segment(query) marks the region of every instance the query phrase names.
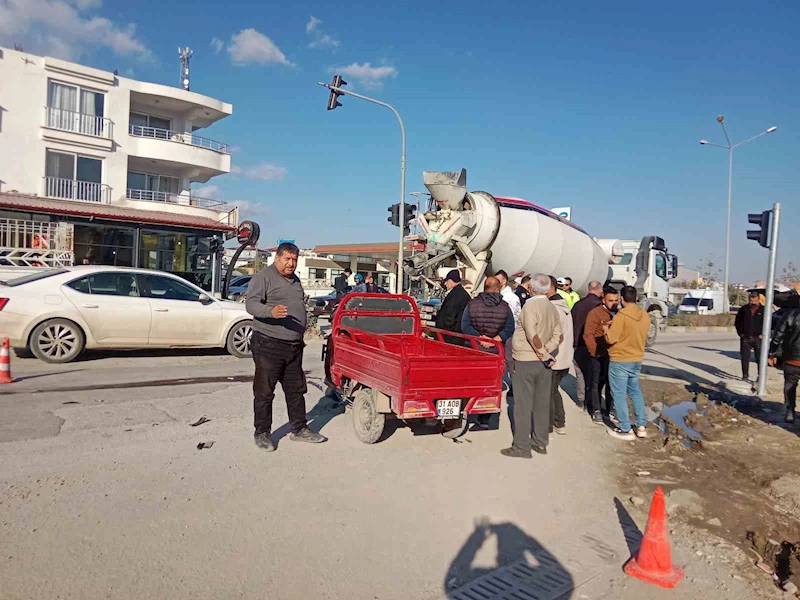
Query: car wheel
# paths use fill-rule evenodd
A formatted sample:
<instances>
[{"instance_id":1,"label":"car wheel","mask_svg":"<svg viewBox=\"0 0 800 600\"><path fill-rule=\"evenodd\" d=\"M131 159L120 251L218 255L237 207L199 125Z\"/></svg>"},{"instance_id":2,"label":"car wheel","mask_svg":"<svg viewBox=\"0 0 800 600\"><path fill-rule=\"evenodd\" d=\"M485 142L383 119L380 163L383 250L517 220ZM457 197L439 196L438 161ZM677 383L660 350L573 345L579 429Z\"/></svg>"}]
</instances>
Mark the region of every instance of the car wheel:
<instances>
[{"instance_id":1,"label":"car wheel","mask_svg":"<svg viewBox=\"0 0 800 600\"><path fill-rule=\"evenodd\" d=\"M358 439L365 444L373 444L377 442L383 433L385 424L385 415L377 411L373 395L371 390L361 389L355 393L352 408L352 417L354 430Z\"/></svg>"},{"instance_id":2,"label":"car wheel","mask_svg":"<svg viewBox=\"0 0 800 600\"><path fill-rule=\"evenodd\" d=\"M30 340L30 348L35 357L46 363L68 363L77 358L83 350L85 345L85 336L80 327L71 321L61 318L48 320L40 324L33 330Z\"/></svg>"},{"instance_id":3,"label":"car wheel","mask_svg":"<svg viewBox=\"0 0 800 600\"><path fill-rule=\"evenodd\" d=\"M252 350L251 345L253 328L252 327L252 321L243 321L235 325L230 331L227 337L226 349L232 355L238 358L248 358L252 356Z\"/></svg>"}]
</instances>

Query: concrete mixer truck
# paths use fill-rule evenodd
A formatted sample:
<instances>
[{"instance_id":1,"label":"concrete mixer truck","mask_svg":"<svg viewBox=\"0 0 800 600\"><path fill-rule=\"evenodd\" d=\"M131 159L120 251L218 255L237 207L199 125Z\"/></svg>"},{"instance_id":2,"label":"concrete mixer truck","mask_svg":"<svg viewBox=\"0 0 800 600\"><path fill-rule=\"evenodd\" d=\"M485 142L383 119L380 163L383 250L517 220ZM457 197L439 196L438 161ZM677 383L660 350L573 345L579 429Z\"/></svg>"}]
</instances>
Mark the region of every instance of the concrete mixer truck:
<instances>
[{"instance_id":1,"label":"concrete mixer truck","mask_svg":"<svg viewBox=\"0 0 800 600\"><path fill-rule=\"evenodd\" d=\"M405 272L412 280L426 281L436 289L436 284L450 268L462 269L465 288L474 293L481 289L485 277L502 268L511 276L541 272L560 277L571 277L574 289L584 296L589 281L596 280L618 287L629 284L637 288L642 306L651 316L650 345L655 341L658 330L666 326L668 289L667 281L677 270L677 257L669 254L662 238L647 235L639 242L593 238L579 226L548 210L521 199L495 196L483 191L467 192L466 169L456 172L423 172L423 181L431 196L428 209L417 217L420 234L411 237L425 249L405 260Z\"/></svg>"}]
</instances>

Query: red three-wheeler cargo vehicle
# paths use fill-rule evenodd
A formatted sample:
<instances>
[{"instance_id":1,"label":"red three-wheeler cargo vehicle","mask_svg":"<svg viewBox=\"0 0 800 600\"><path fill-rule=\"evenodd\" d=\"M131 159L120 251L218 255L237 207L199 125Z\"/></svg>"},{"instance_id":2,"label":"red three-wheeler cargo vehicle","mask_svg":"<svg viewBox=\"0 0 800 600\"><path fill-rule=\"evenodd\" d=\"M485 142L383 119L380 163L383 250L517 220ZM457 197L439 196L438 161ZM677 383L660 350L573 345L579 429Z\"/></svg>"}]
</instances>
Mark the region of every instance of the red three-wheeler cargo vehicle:
<instances>
[{"instance_id":1,"label":"red three-wheeler cargo vehicle","mask_svg":"<svg viewBox=\"0 0 800 600\"><path fill-rule=\"evenodd\" d=\"M499 342L462 335L422 326L416 302L408 295L352 293L343 298L334 314L331 333L323 350L327 383L352 407L353 426L358 439L367 444L377 443L383 433L386 418L398 418L412 423L430 419L439 420L444 436L454 438L466 432L468 416L496 413L501 411L502 379L505 367L503 345ZM492 344L489 349L482 346L482 342Z\"/></svg>"}]
</instances>

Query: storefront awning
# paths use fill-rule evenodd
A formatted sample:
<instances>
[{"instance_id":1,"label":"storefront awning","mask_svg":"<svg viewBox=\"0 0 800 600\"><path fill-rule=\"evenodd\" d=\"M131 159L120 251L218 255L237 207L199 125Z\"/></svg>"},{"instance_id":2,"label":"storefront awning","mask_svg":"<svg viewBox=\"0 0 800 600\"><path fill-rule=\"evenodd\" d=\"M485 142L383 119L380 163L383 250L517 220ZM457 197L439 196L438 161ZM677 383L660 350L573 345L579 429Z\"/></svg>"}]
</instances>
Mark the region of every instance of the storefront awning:
<instances>
[{"instance_id":1,"label":"storefront awning","mask_svg":"<svg viewBox=\"0 0 800 600\"><path fill-rule=\"evenodd\" d=\"M45 198L23 194L11 193L0 193L0 209L8 209L56 215L74 216L144 224L156 224L221 232L236 231L231 225L209 218L191 215L185 215L153 210L142 210L116 206L108 204L70 201Z\"/></svg>"}]
</instances>

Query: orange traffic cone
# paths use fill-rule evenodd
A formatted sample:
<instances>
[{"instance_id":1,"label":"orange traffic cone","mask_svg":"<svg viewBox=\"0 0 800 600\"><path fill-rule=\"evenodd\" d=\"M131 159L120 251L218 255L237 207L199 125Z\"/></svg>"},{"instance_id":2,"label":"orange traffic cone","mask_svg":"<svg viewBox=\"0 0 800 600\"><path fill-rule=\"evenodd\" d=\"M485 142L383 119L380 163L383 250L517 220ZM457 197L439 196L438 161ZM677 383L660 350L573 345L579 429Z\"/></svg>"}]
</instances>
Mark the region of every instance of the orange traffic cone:
<instances>
[{"instance_id":1,"label":"orange traffic cone","mask_svg":"<svg viewBox=\"0 0 800 600\"><path fill-rule=\"evenodd\" d=\"M6 337L0 350L0 384L10 383L14 381L11 376L10 363L10 341L8 337Z\"/></svg>"},{"instance_id":2,"label":"orange traffic cone","mask_svg":"<svg viewBox=\"0 0 800 600\"><path fill-rule=\"evenodd\" d=\"M659 485L655 491L643 539L637 556L630 559L624 568L625 573L649 583L655 584L665 588L674 588L684 575L683 570L672 565L670 545L667 536L666 524L667 518L664 495L662 489Z\"/></svg>"}]
</instances>

